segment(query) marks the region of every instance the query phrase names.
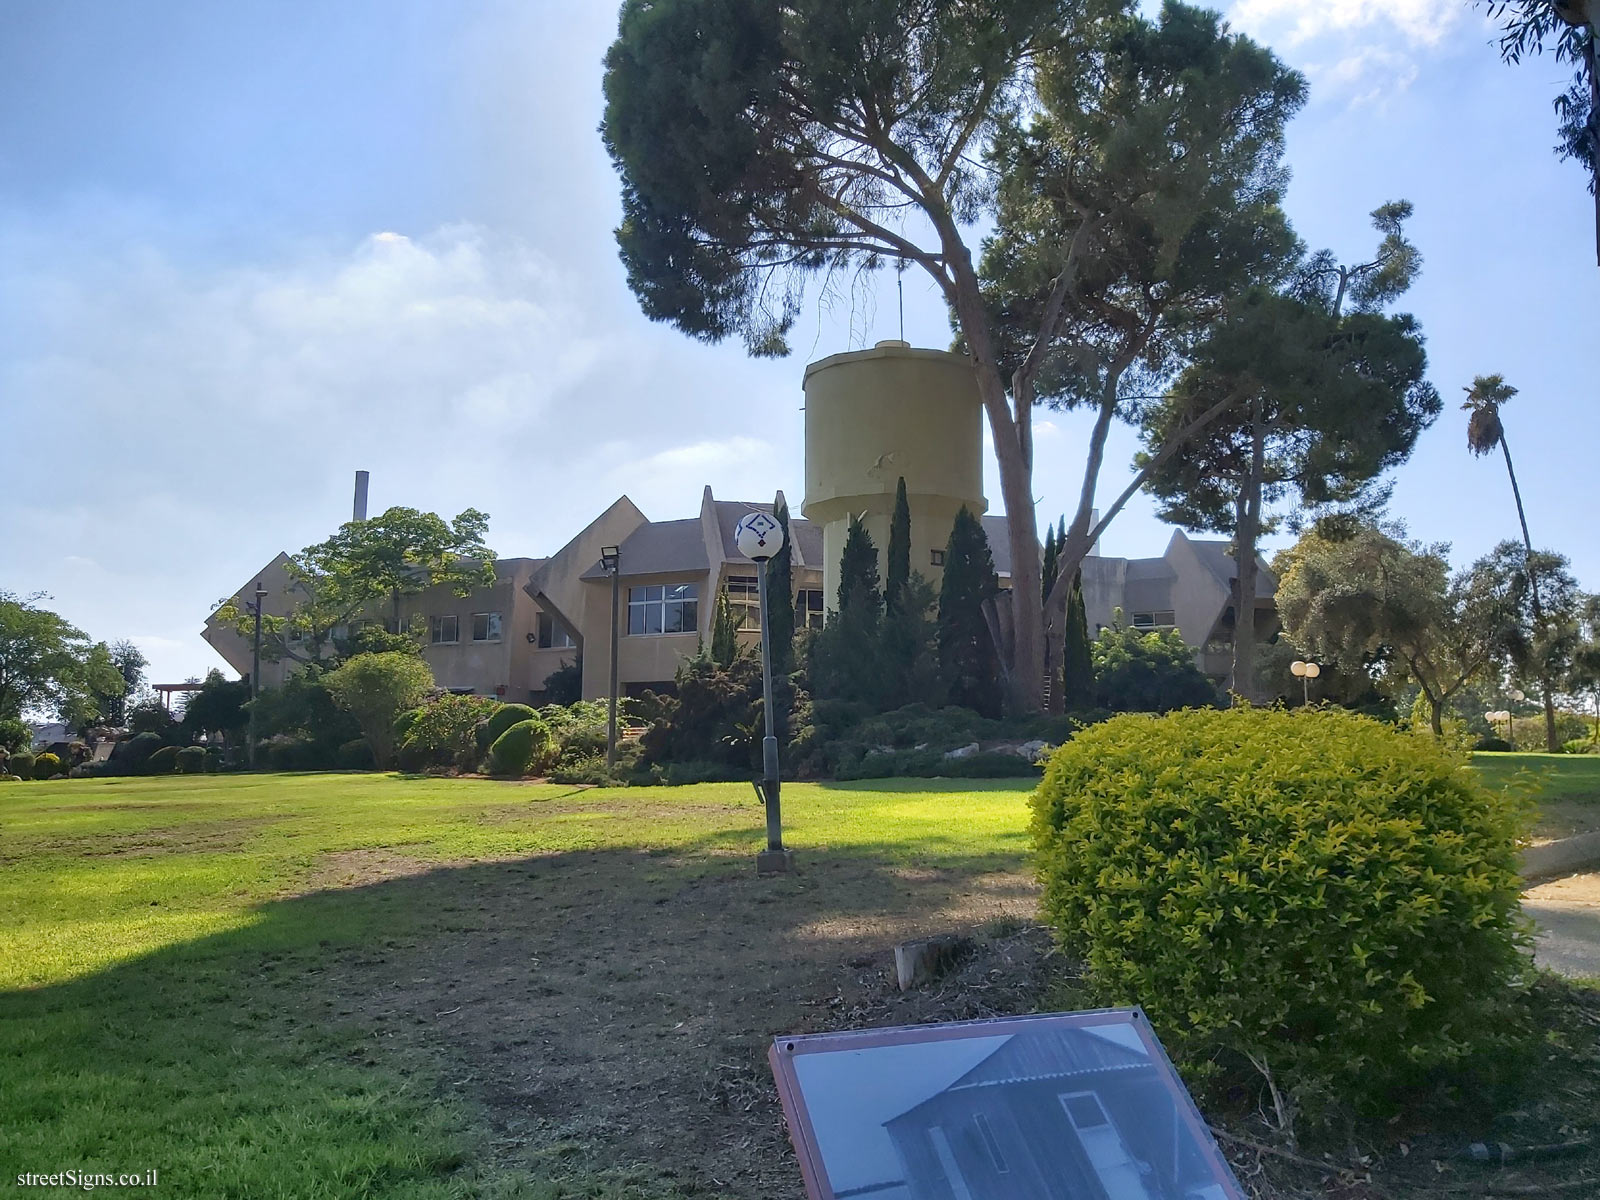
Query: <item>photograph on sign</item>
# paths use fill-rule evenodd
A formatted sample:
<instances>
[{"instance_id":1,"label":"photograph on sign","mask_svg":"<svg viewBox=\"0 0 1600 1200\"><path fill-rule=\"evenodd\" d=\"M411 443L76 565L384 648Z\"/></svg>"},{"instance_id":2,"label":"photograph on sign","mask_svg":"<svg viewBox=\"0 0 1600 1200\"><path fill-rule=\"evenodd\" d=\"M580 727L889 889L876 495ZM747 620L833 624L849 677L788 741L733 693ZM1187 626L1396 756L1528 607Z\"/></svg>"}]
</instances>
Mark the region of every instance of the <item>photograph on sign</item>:
<instances>
[{"instance_id":1,"label":"photograph on sign","mask_svg":"<svg viewBox=\"0 0 1600 1200\"><path fill-rule=\"evenodd\" d=\"M1125 1009L779 1038L769 1055L810 1200L1243 1200L1241 1190L1141 1011Z\"/></svg>"}]
</instances>

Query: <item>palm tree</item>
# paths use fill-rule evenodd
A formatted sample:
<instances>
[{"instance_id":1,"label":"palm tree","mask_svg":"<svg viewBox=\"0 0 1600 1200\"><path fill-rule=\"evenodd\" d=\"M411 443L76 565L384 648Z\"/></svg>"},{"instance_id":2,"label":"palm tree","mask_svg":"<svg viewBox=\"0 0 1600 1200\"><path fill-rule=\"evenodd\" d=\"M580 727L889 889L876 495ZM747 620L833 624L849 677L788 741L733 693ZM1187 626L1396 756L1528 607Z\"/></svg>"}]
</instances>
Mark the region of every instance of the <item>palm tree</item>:
<instances>
[{"instance_id":1,"label":"palm tree","mask_svg":"<svg viewBox=\"0 0 1600 1200\"><path fill-rule=\"evenodd\" d=\"M1508 384L1500 374L1475 377L1471 386L1465 388L1467 399L1462 408L1468 412L1467 437L1469 452L1478 457L1490 454L1497 446L1502 453L1510 479L1525 550L1530 602L1535 633L1542 629L1544 621L1532 546L1522 500L1500 413L1501 407L1517 393L1518 389ZM1559 751L1556 729L1552 688L1546 672L1541 669L1539 675L1546 720L1547 748L1552 753Z\"/></svg>"}]
</instances>

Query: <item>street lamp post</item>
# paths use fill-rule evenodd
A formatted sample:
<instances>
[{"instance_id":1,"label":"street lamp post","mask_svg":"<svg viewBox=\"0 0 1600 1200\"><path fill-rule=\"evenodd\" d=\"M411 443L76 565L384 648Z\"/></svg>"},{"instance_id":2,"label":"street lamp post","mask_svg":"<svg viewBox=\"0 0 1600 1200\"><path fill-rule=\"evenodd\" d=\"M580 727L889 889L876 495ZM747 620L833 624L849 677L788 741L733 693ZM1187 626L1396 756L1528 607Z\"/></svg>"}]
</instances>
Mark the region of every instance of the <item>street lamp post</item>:
<instances>
[{"instance_id":1,"label":"street lamp post","mask_svg":"<svg viewBox=\"0 0 1600 1200\"><path fill-rule=\"evenodd\" d=\"M1511 750L1515 751L1514 714L1514 709L1506 711L1507 733L1507 740ZM1518 689L1512 689L1508 694L1513 705L1521 703L1527 699L1525 693Z\"/></svg>"},{"instance_id":2,"label":"street lamp post","mask_svg":"<svg viewBox=\"0 0 1600 1200\"><path fill-rule=\"evenodd\" d=\"M247 761L250 768L254 769L256 762L257 730L258 722L256 699L259 693L259 681L261 658L262 618L263 600L268 593L259 578L255 585L253 606L254 626L251 683L251 708L248 729Z\"/></svg>"},{"instance_id":3,"label":"street lamp post","mask_svg":"<svg viewBox=\"0 0 1600 1200\"><path fill-rule=\"evenodd\" d=\"M1320 667L1318 663L1299 660L1294 660L1290 667L1292 674L1302 679L1303 687L1303 705L1309 705L1309 681L1320 676Z\"/></svg>"},{"instance_id":4,"label":"street lamp post","mask_svg":"<svg viewBox=\"0 0 1600 1200\"><path fill-rule=\"evenodd\" d=\"M767 562L782 549L784 538L782 526L769 514L758 511L747 514L735 528L735 541L740 552L758 566L758 599L761 617L764 714L763 775L757 786L765 805L767 849L757 854L757 874L787 873L794 868L793 855L782 843L779 766L773 702L771 631L768 606Z\"/></svg>"},{"instance_id":5,"label":"street lamp post","mask_svg":"<svg viewBox=\"0 0 1600 1200\"><path fill-rule=\"evenodd\" d=\"M618 665L619 633L620 546L602 546L601 564L611 578L611 613L608 728L606 764L608 771L614 768L616 759L619 664Z\"/></svg>"}]
</instances>

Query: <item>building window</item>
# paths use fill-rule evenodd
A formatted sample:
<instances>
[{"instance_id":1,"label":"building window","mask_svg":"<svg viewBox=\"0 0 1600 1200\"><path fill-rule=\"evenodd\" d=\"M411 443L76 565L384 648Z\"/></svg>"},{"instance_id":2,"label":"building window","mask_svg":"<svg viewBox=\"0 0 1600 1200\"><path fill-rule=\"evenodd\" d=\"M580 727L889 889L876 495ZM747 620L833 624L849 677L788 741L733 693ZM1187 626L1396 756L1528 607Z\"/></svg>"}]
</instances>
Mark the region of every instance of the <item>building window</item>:
<instances>
[{"instance_id":1,"label":"building window","mask_svg":"<svg viewBox=\"0 0 1600 1200\"><path fill-rule=\"evenodd\" d=\"M1162 610L1150 612L1136 612L1132 614L1132 624L1134 628L1152 628L1171 627L1175 626L1175 614L1173 610Z\"/></svg>"},{"instance_id":2,"label":"building window","mask_svg":"<svg viewBox=\"0 0 1600 1200\"><path fill-rule=\"evenodd\" d=\"M472 614L472 641L477 642L497 642L501 640L501 614L497 612Z\"/></svg>"},{"instance_id":3,"label":"building window","mask_svg":"<svg viewBox=\"0 0 1600 1200\"><path fill-rule=\"evenodd\" d=\"M977 1113L974 1118L975 1123L997 1173L1004 1174L1009 1173L1009 1168L991 1128L987 1118L983 1113Z\"/></svg>"},{"instance_id":4,"label":"building window","mask_svg":"<svg viewBox=\"0 0 1600 1200\"><path fill-rule=\"evenodd\" d=\"M823 628L825 621L824 593L822 589L800 589L796 594L795 614L797 626L801 628L816 629Z\"/></svg>"},{"instance_id":5,"label":"building window","mask_svg":"<svg viewBox=\"0 0 1600 1200\"><path fill-rule=\"evenodd\" d=\"M443 644L454 644L459 642L459 615L454 615L430 616L430 644L438 645Z\"/></svg>"},{"instance_id":6,"label":"building window","mask_svg":"<svg viewBox=\"0 0 1600 1200\"><path fill-rule=\"evenodd\" d=\"M697 584L683 584L649 585L629 588L628 607L628 634L633 635L647 635L697 632L698 623Z\"/></svg>"},{"instance_id":7,"label":"building window","mask_svg":"<svg viewBox=\"0 0 1600 1200\"><path fill-rule=\"evenodd\" d=\"M567 629L546 612L540 612L537 617L537 644L540 649L555 648L572 648L575 644Z\"/></svg>"},{"instance_id":8,"label":"building window","mask_svg":"<svg viewBox=\"0 0 1600 1200\"><path fill-rule=\"evenodd\" d=\"M930 565L937 567L942 567L945 562L945 551L941 549L930 550Z\"/></svg>"},{"instance_id":9,"label":"building window","mask_svg":"<svg viewBox=\"0 0 1600 1200\"><path fill-rule=\"evenodd\" d=\"M737 628L759 630L761 626L759 598L759 582L757 577L730 576L726 582L730 606L737 623Z\"/></svg>"}]
</instances>

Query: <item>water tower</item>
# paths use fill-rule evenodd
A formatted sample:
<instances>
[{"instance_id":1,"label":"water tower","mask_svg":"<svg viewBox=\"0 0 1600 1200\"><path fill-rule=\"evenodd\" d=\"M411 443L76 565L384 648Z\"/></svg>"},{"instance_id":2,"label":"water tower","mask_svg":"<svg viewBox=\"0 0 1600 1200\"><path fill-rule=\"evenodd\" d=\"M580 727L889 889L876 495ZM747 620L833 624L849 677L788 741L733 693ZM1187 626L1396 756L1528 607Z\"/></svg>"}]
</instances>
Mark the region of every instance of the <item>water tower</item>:
<instances>
[{"instance_id":1,"label":"water tower","mask_svg":"<svg viewBox=\"0 0 1600 1200\"><path fill-rule=\"evenodd\" d=\"M942 577L941 561L957 511L963 504L977 517L988 509L982 490L982 413L975 375L968 358L943 351L913 348L901 341L881 341L871 349L833 355L808 365L805 374L805 497L801 513L823 528L825 603L830 611L836 606L839 568L849 517L860 514L879 552L880 578L886 571L889 530L898 478L905 477L911 516L910 566L937 586Z\"/></svg>"}]
</instances>

